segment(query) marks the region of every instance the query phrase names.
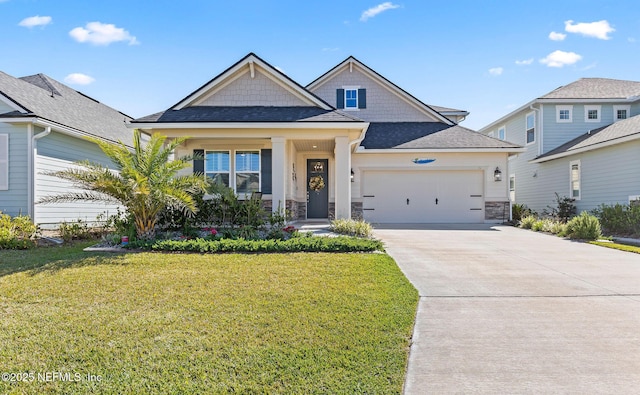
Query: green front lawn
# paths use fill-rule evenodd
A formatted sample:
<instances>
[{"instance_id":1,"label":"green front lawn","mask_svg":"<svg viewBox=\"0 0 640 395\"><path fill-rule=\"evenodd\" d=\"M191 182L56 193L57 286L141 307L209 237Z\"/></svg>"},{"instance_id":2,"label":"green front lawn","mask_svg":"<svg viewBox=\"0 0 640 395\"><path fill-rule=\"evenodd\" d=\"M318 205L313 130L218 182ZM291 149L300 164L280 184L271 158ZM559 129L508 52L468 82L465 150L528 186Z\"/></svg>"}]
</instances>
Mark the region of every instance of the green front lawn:
<instances>
[{"instance_id":1,"label":"green front lawn","mask_svg":"<svg viewBox=\"0 0 640 395\"><path fill-rule=\"evenodd\" d=\"M80 247L44 248L28 251L0 251L0 372L33 372L35 379L29 383L10 383L0 380L0 393L162 393L401 393L418 295L391 258L383 254L335 254L312 253L249 255L232 254L218 255L145 253L113 255L82 252ZM64 382L49 372L70 373L72 378L81 377L79 382ZM101 381L87 381L86 375L100 376Z\"/></svg>"},{"instance_id":2,"label":"green front lawn","mask_svg":"<svg viewBox=\"0 0 640 395\"><path fill-rule=\"evenodd\" d=\"M605 247L619 250L623 251L636 253L640 253L640 247L636 246L629 245L610 242L591 241L590 244L592 244Z\"/></svg>"}]
</instances>

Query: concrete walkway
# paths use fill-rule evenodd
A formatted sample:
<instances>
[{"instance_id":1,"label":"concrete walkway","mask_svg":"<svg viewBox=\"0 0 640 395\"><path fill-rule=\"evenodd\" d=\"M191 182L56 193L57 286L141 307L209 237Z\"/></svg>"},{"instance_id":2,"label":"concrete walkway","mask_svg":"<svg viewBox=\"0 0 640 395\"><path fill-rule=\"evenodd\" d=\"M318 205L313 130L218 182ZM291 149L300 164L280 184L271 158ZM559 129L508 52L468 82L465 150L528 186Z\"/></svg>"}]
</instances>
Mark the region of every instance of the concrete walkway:
<instances>
[{"instance_id":1,"label":"concrete walkway","mask_svg":"<svg viewBox=\"0 0 640 395\"><path fill-rule=\"evenodd\" d=\"M405 394L444 394L461 393L512 394L548 393L579 394L640 394L640 255L618 251L506 226L470 225L437 225L415 226L400 225L376 227L375 235L384 241L388 251L421 294L405 386Z\"/></svg>"}]
</instances>

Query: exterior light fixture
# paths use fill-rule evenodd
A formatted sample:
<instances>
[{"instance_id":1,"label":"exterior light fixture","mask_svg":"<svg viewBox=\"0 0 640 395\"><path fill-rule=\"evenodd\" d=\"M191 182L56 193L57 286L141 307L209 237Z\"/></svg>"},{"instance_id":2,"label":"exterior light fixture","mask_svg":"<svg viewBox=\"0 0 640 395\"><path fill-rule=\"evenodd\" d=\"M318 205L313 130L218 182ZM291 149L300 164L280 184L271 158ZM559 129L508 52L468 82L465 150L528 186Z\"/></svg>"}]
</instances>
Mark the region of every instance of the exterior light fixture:
<instances>
[{"instance_id":1,"label":"exterior light fixture","mask_svg":"<svg viewBox=\"0 0 640 395\"><path fill-rule=\"evenodd\" d=\"M352 182L354 182L354 177L355 173L354 173L353 169L351 169L350 176L351 183Z\"/></svg>"},{"instance_id":2,"label":"exterior light fixture","mask_svg":"<svg viewBox=\"0 0 640 395\"><path fill-rule=\"evenodd\" d=\"M495 170L494 173L494 181L497 182L498 182L502 180L502 173L498 166Z\"/></svg>"}]
</instances>

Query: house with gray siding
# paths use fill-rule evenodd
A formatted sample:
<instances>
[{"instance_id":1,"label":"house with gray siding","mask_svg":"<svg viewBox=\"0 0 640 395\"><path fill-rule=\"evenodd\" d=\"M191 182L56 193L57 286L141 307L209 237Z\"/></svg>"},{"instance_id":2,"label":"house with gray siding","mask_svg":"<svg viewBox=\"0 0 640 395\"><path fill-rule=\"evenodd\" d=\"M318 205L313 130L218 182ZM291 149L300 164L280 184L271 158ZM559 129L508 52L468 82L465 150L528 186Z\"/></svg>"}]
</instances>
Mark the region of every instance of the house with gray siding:
<instances>
[{"instance_id":1,"label":"house with gray siding","mask_svg":"<svg viewBox=\"0 0 640 395\"><path fill-rule=\"evenodd\" d=\"M125 125L131 118L43 74L38 74L19 78L0 72L0 212L12 215L28 215L43 228L54 228L64 221L70 222L79 219L92 223L99 214L114 214L118 206L96 203L84 203L35 204L43 197L73 190L71 183L42 173L49 171L60 170L75 166L74 161L87 160L109 166L113 165L96 145L85 138L92 137L111 142L121 141L130 146L132 142L132 133Z\"/></svg>"},{"instance_id":2,"label":"house with gray siding","mask_svg":"<svg viewBox=\"0 0 640 395\"><path fill-rule=\"evenodd\" d=\"M582 78L533 100L501 118L480 129L481 133L525 146L526 151L510 157L508 175L509 191L511 202L523 204L538 212L555 205L555 193L575 199L578 211L591 210L602 204L626 204L640 197L640 82L599 78Z\"/></svg>"}]
</instances>

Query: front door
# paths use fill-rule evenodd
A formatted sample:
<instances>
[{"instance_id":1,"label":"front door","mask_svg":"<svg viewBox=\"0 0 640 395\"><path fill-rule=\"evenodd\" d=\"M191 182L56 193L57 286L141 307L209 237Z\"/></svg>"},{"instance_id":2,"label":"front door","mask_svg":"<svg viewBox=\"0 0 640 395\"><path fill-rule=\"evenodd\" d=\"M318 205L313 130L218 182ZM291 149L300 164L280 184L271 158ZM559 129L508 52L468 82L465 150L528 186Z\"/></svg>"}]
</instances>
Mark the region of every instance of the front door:
<instances>
[{"instance_id":1,"label":"front door","mask_svg":"<svg viewBox=\"0 0 640 395\"><path fill-rule=\"evenodd\" d=\"M307 218L328 218L328 159L307 159Z\"/></svg>"}]
</instances>

